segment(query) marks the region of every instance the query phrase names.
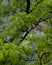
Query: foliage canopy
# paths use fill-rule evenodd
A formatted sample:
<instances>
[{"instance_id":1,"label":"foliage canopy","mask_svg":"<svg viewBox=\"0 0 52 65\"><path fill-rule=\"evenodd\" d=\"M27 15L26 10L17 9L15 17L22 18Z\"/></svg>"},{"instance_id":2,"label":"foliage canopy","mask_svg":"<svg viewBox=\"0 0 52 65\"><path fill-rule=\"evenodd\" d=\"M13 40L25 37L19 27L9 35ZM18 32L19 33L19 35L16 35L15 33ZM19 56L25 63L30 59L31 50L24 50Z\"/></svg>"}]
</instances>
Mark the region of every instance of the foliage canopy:
<instances>
[{"instance_id":1,"label":"foliage canopy","mask_svg":"<svg viewBox=\"0 0 52 65\"><path fill-rule=\"evenodd\" d=\"M1 3L0 8L0 65L52 65L52 0L0 0L0 5ZM42 23L44 23L44 25L41 25L41 27L43 26L45 29L45 33L38 29L37 31L36 28L36 27L40 25ZM40 34L42 33L45 35ZM39 34L39 36L37 35ZM38 34L37 33L38 31Z\"/></svg>"}]
</instances>

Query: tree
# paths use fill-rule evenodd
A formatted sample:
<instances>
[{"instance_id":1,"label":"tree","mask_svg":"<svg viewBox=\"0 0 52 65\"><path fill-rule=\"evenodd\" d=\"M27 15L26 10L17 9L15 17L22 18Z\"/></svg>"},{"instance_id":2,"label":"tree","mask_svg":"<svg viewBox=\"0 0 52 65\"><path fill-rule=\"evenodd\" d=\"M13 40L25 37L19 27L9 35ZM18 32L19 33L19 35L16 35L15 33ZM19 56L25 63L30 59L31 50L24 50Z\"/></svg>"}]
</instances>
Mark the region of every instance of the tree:
<instances>
[{"instance_id":1,"label":"tree","mask_svg":"<svg viewBox=\"0 0 52 65\"><path fill-rule=\"evenodd\" d=\"M1 4L0 9L0 30L1 28L0 33L0 64L3 65L50 65L48 64L52 65L52 0L6 0L8 1L4 0L1 0L0 3ZM38 33L41 32L45 35L41 36L40 34L40 36L36 35L35 31L36 32L37 31ZM44 23L45 26L42 26L39 24Z\"/></svg>"}]
</instances>

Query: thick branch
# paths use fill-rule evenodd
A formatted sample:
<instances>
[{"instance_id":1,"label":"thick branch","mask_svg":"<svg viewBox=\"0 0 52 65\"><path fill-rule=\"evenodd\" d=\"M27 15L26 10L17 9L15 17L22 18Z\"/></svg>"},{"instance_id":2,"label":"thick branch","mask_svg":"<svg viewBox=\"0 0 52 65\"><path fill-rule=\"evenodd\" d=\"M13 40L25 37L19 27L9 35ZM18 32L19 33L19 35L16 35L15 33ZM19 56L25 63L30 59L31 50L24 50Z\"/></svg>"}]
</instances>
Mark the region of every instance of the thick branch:
<instances>
[{"instance_id":1,"label":"thick branch","mask_svg":"<svg viewBox=\"0 0 52 65\"><path fill-rule=\"evenodd\" d=\"M27 4L26 11L28 15L30 8L30 0L26 0Z\"/></svg>"},{"instance_id":2,"label":"thick branch","mask_svg":"<svg viewBox=\"0 0 52 65\"><path fill-rule=\"evenodd\" d=\"M22 38L18 44L19 45L26 37L29 33L30 31L31 33L31 29L32 30L38 26L40 22L45 21L50 18L46 18L42 19L40 18L38 22L35 23L35 26L31 27L29 27L31 28L27 30L25 34ZM15 39L13 36L11 38L7 40L5 39L4 38L4 43L11 42ZM50 11L49 13L51 13Z\"/></svg>"},{"instance_id":3,"label":"thick branch","mask_svg":"<svg viewBox=\"0 0 52 65\"><path fill-rule=\"evenodd\" d=\"M38 26L40 22L45 21L50 18L46 18L42 19L40 18L38 22L35 23L35 26L31 27L30 29L26 31L24 35L18 44L18 45L27 37L30 32Z\"/></svg>"},{"instance_id":4,"label":"thick branch","mask_svg":"<svg viewBox=\"0 0 52 65\"><path fill-rule=\"evenodd\" d=\"M39 4L43 1L45 0L41 0L38 2L37 3L33 9L31 11L30 8L30 0L27 0L27 5L26 10L27 14L31 13L35 8L35 7L39 6L37 5Z\"/></svg>"}]
</instances>

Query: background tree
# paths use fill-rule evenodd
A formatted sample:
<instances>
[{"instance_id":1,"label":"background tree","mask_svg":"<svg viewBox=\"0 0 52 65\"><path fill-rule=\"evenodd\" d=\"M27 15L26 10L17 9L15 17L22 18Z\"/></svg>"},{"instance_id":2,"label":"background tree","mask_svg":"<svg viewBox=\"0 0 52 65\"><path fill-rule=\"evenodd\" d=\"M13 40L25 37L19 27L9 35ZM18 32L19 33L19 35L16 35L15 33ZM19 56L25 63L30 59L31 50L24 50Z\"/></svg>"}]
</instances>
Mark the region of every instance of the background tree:
<instances>
[{"instance_id":1,"label":"background tree","mask_svg":"<svg viewBox=\"0 0 52 65\"><path fill-rule=\"evenodd\" d=\"M52 65L52 0L0 0L0 64L3 65Z\"/></svg>"}]
</instances>

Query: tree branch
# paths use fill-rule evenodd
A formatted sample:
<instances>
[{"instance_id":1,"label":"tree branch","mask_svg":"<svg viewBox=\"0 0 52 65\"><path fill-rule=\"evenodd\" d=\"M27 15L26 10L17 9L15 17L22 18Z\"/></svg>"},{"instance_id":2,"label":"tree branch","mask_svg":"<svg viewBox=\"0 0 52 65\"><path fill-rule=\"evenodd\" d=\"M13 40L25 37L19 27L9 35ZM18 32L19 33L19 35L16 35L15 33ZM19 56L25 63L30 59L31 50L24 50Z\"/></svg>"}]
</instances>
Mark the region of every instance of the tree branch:
<instances>
[{"instance_id":1,"label":"tree branch","mask_svg":"<svg viewBox=\"0 0 52 65\"><path fill-rule=\"evenodd\" d=\"M31 11L30 8L30 0L25 0L27 1L27 5L26 10L27 14L31 13L35 8L35 7L39 6L37 5L39 4L43 1L45 0L41 0L38 2L37 3L33 9Z\"/></svg>"},{"instance_id":2,"label":"tree branch","mask_svg":"<svg viewBox=\"0 0 52 65\"><path fill-rule=\"evenodd\" d=\"M42 54L40 58L41 61L43 57L45 54L50 54L50 52L46 52L42 53Z\"/></svg>"},{"instance_id":3,"label":"tree branch","mask_svg":"<svg viewBox=\"0 0 52 65\"><path fill-rule=\"evenodd\" d=\"M50 18L46 18L42 19L40 18L38 22L35 23L35 26L31 27L29 27L31 28L27 30L22 38L18 44L18 45L27 37L30 32L38 26L40 22L45 21Z\"/></svg>"},{"instance_id":4,"label":"tree branch","mask_svg":"<svg viewBox=\"0 0 52 65\"><path fill-rule=\"evenodd\" d=\"M45 54L50 54L52 52L45 52L41 54L43 55L39 56L39 53L38 55L36 51L36 53L40 62L40 65L42 65L42 59Z\"/></svg>"},{"instance_id":5,"label":"tree branch","mask_svg":"<svg viewBox=\"0 0 52 65\"><path fill-rule=\"evenodd\" d=\"M26 11L27 14L29 14L30 6L30 0L26 0L27 4Z\"/></svg>"},{"instance_id":6,"label":"tree branch","mask_svg":"<svg viewBox=\"0 0 52 65\"><path fill-rule=\"evenodd\" d=\"M41 19L40 17L39 21L34 24L36 26L30 27L31 28L27 30L24 35L19 42L18 45L24 40L31 31L32 30L38 26L40 22L45 21L50 18L48 17L49 18L45 18ZM11 38L7 40L5 39L4 38L4 43L11 42L15 39L13 36ZM50 11L49 13L51 13Z\"/></svg>"}]
</instances>

